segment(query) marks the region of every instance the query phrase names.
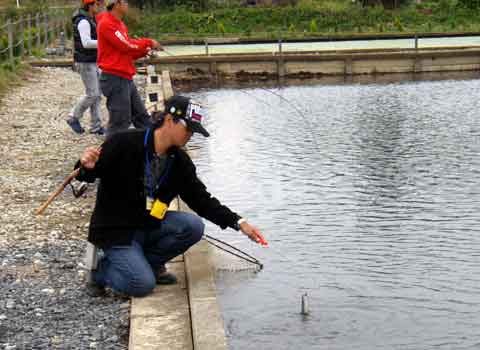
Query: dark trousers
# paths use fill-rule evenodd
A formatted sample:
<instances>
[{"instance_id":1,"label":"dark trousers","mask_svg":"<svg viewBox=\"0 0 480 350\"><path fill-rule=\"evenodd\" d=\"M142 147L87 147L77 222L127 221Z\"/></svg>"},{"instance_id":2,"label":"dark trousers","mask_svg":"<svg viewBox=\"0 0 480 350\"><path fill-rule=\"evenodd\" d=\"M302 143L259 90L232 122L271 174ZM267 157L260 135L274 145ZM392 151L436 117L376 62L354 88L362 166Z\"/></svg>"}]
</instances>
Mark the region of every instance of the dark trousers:
<instances>
[{"instance_id":1,"label":"dark trousers","mask_svg":"<svg viewBox=\"0 0 480 350\"><path fill-rule=\"evenodd\" d=\"M104 256L99 263L97 270L94 274L95 282L103 286L108 286L118 292L124 293L130 296L140 297L148 294L154 289L156 282L154 272L163 266L166 262L183 253L200 240L204 231L204 225L201 219L196 215L184 212L168 211L164 219L159 223L158 227L136 231L132 244L127 246L114 246L104 250Z\"/></svg>"},{"instance_id":2,"label":"dark trousers","mask_svg":"<svg viewBox=\"0 0 480 350\"><path fill-rule=\"evenodd\" d=\"M132 123L137 128L145 128L151 126L151 119L133 81L112 74L102 73L100 79L100 87L103 94L106 98L107 108L109 112L109 119L107 129L107 137L117 132L128 129Z\"/></svg>"}]
</instances>

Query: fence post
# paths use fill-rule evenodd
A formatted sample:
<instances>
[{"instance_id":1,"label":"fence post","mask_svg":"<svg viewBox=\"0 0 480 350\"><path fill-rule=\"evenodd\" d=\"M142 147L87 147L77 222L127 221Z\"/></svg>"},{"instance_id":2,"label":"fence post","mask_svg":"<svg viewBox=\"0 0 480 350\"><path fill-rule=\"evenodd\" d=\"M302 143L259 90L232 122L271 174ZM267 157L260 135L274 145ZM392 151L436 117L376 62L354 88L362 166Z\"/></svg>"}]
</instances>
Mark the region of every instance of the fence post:
<instances>
[{"instance_id":1,"label":"fence post","mask_svg":"<svg viewBox=\"0 0 480 350\"><path fill-rule=\"evenodd\" d=\"M209 46L208 39L205 39L205 52L208 57L209 55Z\"/></svg>"},{"instance_id":2,"label":"fence post","mask_svg":"<svg viewBox=\"0 0 480 350\"><path fill-rule=\"evenodd\" d=\"M66 29L66 21L65 16L62 16L62 28L65 38L67 38L68 37Z\"/></svg>"},{"instance_id":3,"label":"fence post","mask_svg":"<svg viewBox=\"0 0 480 350\"><path fill-rule=\"evenodd\" d=\"M56 23L57 33L57 37L59 38L62 31L62 29L61 18L57 18Z\"/></svg>"},{"instance_id":4,"label":"fence post","mask_svg":"<svg viewBox=\"0 0 480 350\"><path fill-rule=\"evenodd\" d=\"M50 36L52 43L55 40L56 36L56 15L57 14L53 13L53 19L54 20L50 21L50 28L49 33L51 34Z\"/></svg>"},{"instance_id":5,"label":"fence post","mask_svg":"<svg viewBox=\"0 0 480 350\"><path fill-rule=\"evenodd\" d=\"M31 55L32 49L32 24L31 26L32 22L31 15L29 14L27 18L27 54L30 55Z\"/></svg>"},{"instance_id":6,"label":"fence post","mask_svg":"<svg viewBox=\"0 0 480 350\"><path fill-rule=\"evenodd\" d=\"M54 19L53 34L53 39L54 41L58 38L59 34L59 29L58 31L59 26L58 13L57 11L54 15Z\"/></svg>"},{"instance_id":7,"label":"fence post","mask_svg":"<svg viewBox=\"0 0 480 350\"><path fill-rule=\"evenodd\" d=\"M48 31L49 27L48 16L46 13L44 16L44 26L45 44L45 48L49 47L48 46L49 40L48 34L49 35Z\"/></svg>"},{"instance_id":8,"label":"fence post","mask_svg":"<svg viewBox=\"0 0 480 350\"><path fill-rule=\"evenodd\" d=\"M61 12L61 14L58 23L59 34L58 35L58 42L59 54L63 56L65 55L66 41L65 25L64 16L64 12Z\"/></svg>"},{"instance_id":9,"label":"fence post","mask_svg":"<svg viewBox=\"0 0 480 350\"><path fill-rule=\"evenodd\" d=\"M415 50L418 50L418 33L415 33Z\"/></svg>"},{"instance_id":10,"label":"fence post","mask_svg":"<svg viewBox=\"0 0 480 350\"><path fill-rule=\"evenodd\" d=\"M12 66L13 67L15 63L14 58L14 49L13 44L14 46L13 39L13 26L10 18L7 20L8 34L8 40L9 56L10 62Z\"/></svg>"},{"instance_id":11,"label":"fence post","mask_svg":"<svg viewBox=\"0 0 480 350\"><path fill-rule=\"evenodd\" d=\"M278 43L279 47L278 46L279 54L279 55L277 59L277 70L278 78L283 78L285 75L285 64L283 56L283 54L282 39L279 39Z\"/></svg>"},{"instance_id":12,"label":"fence post","mask_svg":"<svg viewBox=\"0 0 480 350\"><path fill-rule=\"evenodd\" d=\"M25 36L24 29L25 27L24 22L24 18L21 16L18 21L19 24L17 34L19 34L20 38L19 50L20 56L23 60L25 49L25 42L24 40Z\"/></svg>"},{"instance_id":13,"label":"fence post","mask_svg":"<svg viewBox=\"0 0 480 350\"><path fill-rule=\"evenodd\" d=\"M40 21L40 15L41 14L37 13L35 18L36 26L36 44L37 50L40 50L41 46L41 34L42 36Z\"/></svg>"}]
</instances>

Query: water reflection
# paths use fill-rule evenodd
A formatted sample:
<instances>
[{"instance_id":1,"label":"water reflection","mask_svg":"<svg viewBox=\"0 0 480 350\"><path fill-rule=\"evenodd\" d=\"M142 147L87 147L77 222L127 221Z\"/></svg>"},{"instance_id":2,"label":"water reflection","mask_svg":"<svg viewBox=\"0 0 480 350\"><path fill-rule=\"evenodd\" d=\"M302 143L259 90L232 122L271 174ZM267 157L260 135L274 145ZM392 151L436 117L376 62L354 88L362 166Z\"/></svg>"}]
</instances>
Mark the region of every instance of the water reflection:
<instances>
[{"instance_id":1,"label":"water reflection","mask_svg":"<svg viewBox=\"0 0 480 350\"><path fill-rule=\"evenodd\" d=\"M195 139L200 148L196 154L199 173L213 193L264 229L272 246L271 250L254 247L245 239L238 245L263 259L266 269L254 277L231 274L218 276L218 284L231 349L456 349L476 349L480 343L480 238L476 232L480 217L479 101L472 92L480 88L480 80L460 80L377 85L341 85L292 87L274 90L292 102L295 107L262 89L248 88L243 92L226 89L198 92L195 97L205 102L211 110L208 127L212 135L209 140ZM312 314L305 322L299 314L302 291L309 291ZM218 230L208 225L209 232L238 242L238 233Z\"/></svg>"}]
</instances>

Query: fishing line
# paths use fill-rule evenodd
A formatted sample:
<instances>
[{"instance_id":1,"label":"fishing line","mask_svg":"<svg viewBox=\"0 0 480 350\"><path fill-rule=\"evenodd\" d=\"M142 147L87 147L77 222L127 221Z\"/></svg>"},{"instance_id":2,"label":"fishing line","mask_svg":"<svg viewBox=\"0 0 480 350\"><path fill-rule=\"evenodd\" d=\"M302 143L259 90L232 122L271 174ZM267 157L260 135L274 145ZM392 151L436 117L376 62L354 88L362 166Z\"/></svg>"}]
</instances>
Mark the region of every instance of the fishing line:
<instances>
[{"instance_id":1,"label":"fishing line","mask_svg":"<svg viewBox=\"0 0 480 350\"><path fill-rule=\"evenodd\" d=\"M159 57L160 55L158 54L162 52L164 53L168 56L172 56L170 57L177 56L171 52L163 47L163 50L157 50L152 49L149 54L149 57L155 56Z\"/></svg>"},{"instance_id":2,"label":"fishing line","mask_svg":"<svg viewBox=\"0 0 480 350\"><path fill-rule=\"evenodd\" d=\"M172 56L176 56L176 55L172 53L168 50L167 51L164 47L163 52L165 53L169 56L174 57Z\"/></svg>"},{"instance_id":3,"label":"fishing line","mask_svg":"<svg viewBox=\"0 0 480 350\"><path fill-rule=\"evenodd\" d=\"M293 103L284 97L276 93L265 88L258 88L263 90L275 96L280 98L284 101L288 103L290 107L292 107L302 118L309 125L310 131L310 135L311 135L317 151L321 148L319 148L315 134L313 134L313 126L301 110L295 107ZM273 109L277 107L272 104L267 102L263 99L258 97L257 96L246 91L241 89L236 90L260 102ZM335 173L330 176L322 178L318 178L318 180L323 181L327 181L337 176Z\"/></svg>"},{"instance_id":4,"label":"fishing line","mask_svg":"<svg viewBox=\"0 0 480 350\"><path fill-rule=\"evenodd\" d=\"M277 93L276 92L263 87L258 88L279 98L283 101L299 115L308 126L310 130L310 135L312 139L315 144L315 148L316 148L318 152L320 149L318 145L317 139L315 134L313 132L314 129L310 119L308 119L306 115L291 101L283 96Z\"/></svg>"},{"instance_id":5,"label":"fishing line","mask_svg":"<svg viewBox=\"0 0 480 350\"><path fill-rule=\"evenodd\" d=\"M205 235L205 240L211 245L224 252L250 263L259 266L261 270L264 266L259 260L243 251L226 242L211 236ZM313 125L302 110L296 106L293 102L280 94L276 92L263 87L258 87L259 89L268 93L278 98L289 106L308 126L310 130L310 135L316 149L319 150L319 145L315 135L313 132ZM270 246L269 248L271 252L295 266L301 266L306 269L310 270L311 266L301 262L297 259L293 259L277 250ZM272 104L246 91L239 89L240 92L272 108L277 107ZM162 52L171 57L175 56L174 54L164 48L161 52ZM305 310L303 306L306 302L306 295L302 295L302 314ZM305 290L309 287L304 286L299 288ZM335 177L335 175L334 175L323 180L326 180ZM315 277L313 279L316 285L317 285Z\"/></svg>"},{"instance_id":6,"label":"fishing line","mask_svg":"<svg viewBox=\"0 0 480 350\"><path fill-rule=\"evenodd\" d=\"M258 87L259 89L268 93L278 98L285 103L300 116L300 117L308 126L310 130L310 135L317 151L320 149L316 136L313 132L314 129L311 120L307 118L304 112L291 101L280 94L263 87ZM293 266L297 266L301 267L305 270L310 270L313 268L308 264L303 263L297 259L293 259L270 246L270 252L284 260L288 261ZM307 293L303 293L301 297L301 315L309 315L308 297ZM271 108L276 108L273 105L255 95L243 90L239 89L240 92L266 105ZM310 288L304 285L298 288L304 291L314 289L319 285L318 280L314 275L312 278L312 284ZM336 177L334 173L333 175L320 180L324 181Z\"/></svg>"},{"instance_id":7,"label":"fishing line","mask_svg":"<svg viewBox=\"0 0 480 350\"><path fill-rule=\"evenodd\" d=\"M301 117L304 122L308 124L310 131L310 135L318 152L319 146L315 134L313 134L313 125L302 110L295 105L292 101L277 93L276 92L263 87L256 87L277 97L287 104L291 108ZM237 90L265 104L270 107L274 107L273 105L261 99L254 95L250 94L243 90ZM174 54L164 48L162 49L164 50L156 52L163 52L172 57L175 56Z\"/></svg>"}]
</instances>

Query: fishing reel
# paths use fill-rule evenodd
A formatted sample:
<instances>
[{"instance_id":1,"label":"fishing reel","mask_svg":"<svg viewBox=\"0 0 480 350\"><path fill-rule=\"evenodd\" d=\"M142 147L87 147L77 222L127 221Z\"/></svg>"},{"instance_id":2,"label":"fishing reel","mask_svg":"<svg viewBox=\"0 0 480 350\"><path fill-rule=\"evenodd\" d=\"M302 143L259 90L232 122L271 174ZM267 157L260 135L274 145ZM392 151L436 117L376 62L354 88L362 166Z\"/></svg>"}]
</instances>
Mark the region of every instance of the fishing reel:
<instances>
[{"instance_id":1,"label":"fishing reel","mask_svg":"<svg viewBox=\"0 0 480 350\"><path fill-rule=\"evenodd\" d=\"M79 198L80 197L85 193L88 188L88 184L84 182L81 182L78 186L74 186L71 182L70 185L71 189L73 194L75 198Z\"/></svg>"}]
</instances>

